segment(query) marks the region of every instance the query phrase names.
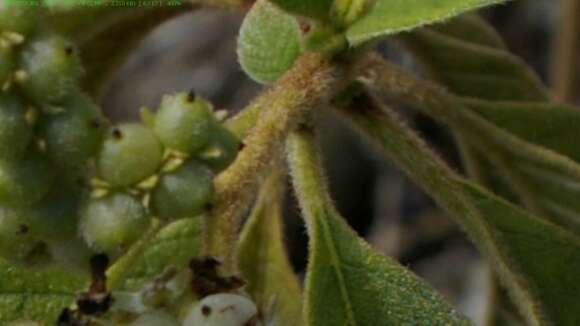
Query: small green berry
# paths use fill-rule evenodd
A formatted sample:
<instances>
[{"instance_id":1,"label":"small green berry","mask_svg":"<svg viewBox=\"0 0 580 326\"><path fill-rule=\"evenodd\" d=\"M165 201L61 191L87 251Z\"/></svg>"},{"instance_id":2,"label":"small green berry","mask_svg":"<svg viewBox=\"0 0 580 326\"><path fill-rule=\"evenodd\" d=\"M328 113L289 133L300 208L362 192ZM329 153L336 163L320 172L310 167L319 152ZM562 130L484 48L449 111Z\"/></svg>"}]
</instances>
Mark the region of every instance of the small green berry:
<instances>
[{"instance_id":1,"label":"small green berry","mask_svg":"<svg viewBox=\"0 0 580 326\"><path fill-rule=\"evenodd\" d=\"M120 254L124 251L135 241L140 237L147 228L150 222L150 218L146 213L141 201L129 194L118 192L99 199L91 199L82 210L80 222L80 229L82 236L91 249L106 253L114 257Z\"/></svg>"},{"instance_id":2,"label":"small green berry","mask_svg":"<svg viewBox=\"0 0 580 326\"><path fill-rule=\"evenodd\" d=\"M213 181L214 173L209 168L197 161L191 160L173 172L165 175L160 179L159 183L152 193L151 202L153 212L161 219L177 219L196 216L202 212L205 205L209 203L212 198L213 192Z\"/></svg>"},{"instance_id":3,"label":"small green berry","mask_svg":"<svg viewBox=\"0 0 580 326\"><path fill-rule=\"evenodd\" d=\"M76 93L66 98L60 106L62 110L52 114L45 115L41 122L41 134L46 143L47 156L56 164L62 167L77 167L82 165L91 157L95 155L101 142L103 134L103 120L100 115L100 109L89 97L81 93Z\"/></svg>"},{"instance_id":4,"label":"small green berry","mask_svg":"<svg viewBox=\"0 0 580 326\"><path fill-rule=\"evenodd\" d=\"M34 237L26 220L28 212L26 208L4 206L0 206L0 256L7 259L18 262L22 262L32 255L41 245L40 241Z\"/></svg>"},{"instance_id":5,"label":"small green berry","mask_svg":"<svg viewBox=\"0 0 580 326\"><path fill-rule=\"evenodd\" d=\"M154 126L154 131L166 147L186 153L195 153L208 143L209 137L210 126L213 121L213 115L210 105L202 99L191 94L183 93L165 96L156 115Z\"/></svg>"},{"instance_id":6,"label":"small green berry","mask_svg":"<svg viewBox=\"0 0 580 326\"><path fill-rule=\"evenodd\" d=\"M19 102L16 98L10 95L0 93L0 160L14 161L20 159L23 155L30 142L33 133L31 124L26 120L26 109L23 104Z\"/></svg>"},{"instance_id":7,"label":"small green berry","mask_svg":"<svg viewBox=\"0 0 580 326\"><path fill-rule=\"evenodd\" d=\"M53 187L46 197L29 208L29 213L27 220L30 227L30 232L39 238L45 241L65 240L76 236L78 227L80 189L76 187L63 185L60 183Z\"/></svg>"},{"instance_id":8,"label":"small green berry","mask_svg":"<svg viewBox=\"0 0 580 326\"><path fill-rule=\"evenodd\" d=\"M217 173L222 171L228 167L236 158L241 144L238 138L229 130L219 124L214 123L210 135L210 142L198 155L199 159L208 165Z\"/></svg>"},{"instance_id":9,"label":"small green berry","mask_svg":"<svg viewBox=\"0 0 580 326\"><path fill-rule=\"evenodd\" d=\"M78 52L79 52L72 42L60 36L52 35L41 37L32 41L26 45L22 52L21 59L21 68L26 74L24 78L19 82L24 93L29 99L38 104L42 105L46 103L56 103L64 98L71 93L76 90L78 81L82 73L82 69Z\"/></svg>"},{"instance_id":10,"label":"small green berry","mask_svg":"<svg viewBox=\"0 0 580 326\"><path fill-rule=\"evenodd\" d=\"M97 168L99 176L104 180L113 186L118 187L128 186L139 182L154 174L161 164L163 157L163 146L152 131L144 126L139 124L124 124L109 131L97 157Z\"/></svg>"},{"instance_id":11,"label":"small green berry","mask_svg":"<svg viewBox=\"0 0 580 326\"><path fill-rule=\"evenodd\" d=\"M8 161L0 161L0 203L10 205L28 205L36 203L40 200L48 193L55 178L55 171L47 159L35 152L31 152L20 161L16 162Z\"/></svg>"}]
</instances>

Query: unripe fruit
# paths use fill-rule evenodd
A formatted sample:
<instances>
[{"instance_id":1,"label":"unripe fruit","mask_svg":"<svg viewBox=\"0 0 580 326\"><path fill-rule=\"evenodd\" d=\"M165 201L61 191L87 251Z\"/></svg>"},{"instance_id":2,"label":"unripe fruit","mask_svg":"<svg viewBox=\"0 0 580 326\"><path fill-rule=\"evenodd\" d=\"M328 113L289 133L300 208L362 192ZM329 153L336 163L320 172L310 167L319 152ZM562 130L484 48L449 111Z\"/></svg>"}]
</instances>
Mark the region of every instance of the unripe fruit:
<instances>
[{"instance_id":1,"label":"unripe fruit","mask_svg":"<svg viewBox=\"0 0 580 326\"><path fill-rule=\"evenodd\" d=\"M40 244L39 239L34 238L30 231L29 226L26 221L26 217L28 213L25 208L21 208L6 206L0 206L0 256L7 259L20 262L27 259L35 250Z\"/></svg>"},{"instance_id":2,"label":"unripe fruit","mask_svg":"<svg viewBox=\"0 0 580 326\"><path fill-rule=\"evenodd\" d=\"M0 43L0 92L2 92L2 89L6 83L7 83L11 76L14 71L15 63L13 49L11 46L4 46Z\"/></svg>"},{"instance_id":3,"label":"unripe fruit","mask_svg":"<svg viewBox=\"0 0 580 326\"><path fill-rule=\"evenodd\" d=\"M56 164L62 167L76 167L80 166L96 153L102 139L103 133L103 124L100 114L99 107L87 96L81 93L75 93L65 99L61 105L62 111L51 114L47 114L41 122L41 134L46 143L47 156Z\"/></svg>"},{"instance_id":4,"label":"unripe fruit","mask_svg":"<svg viewBox=\"0 0 580 326\"><path fill-rule=\"evenodd\" d=\"M10 95L0 93L0 160L13 161L21 158L29 144L32 137L32 127L26 118L26 108L14 97Z\"/></svg>"},{"instance_id":5,"label":"unripe fruit","mask_svg":"<svg viewBox=\"0 0 580 326\"><path fill-rule=\"evenodd\" d=\"M89 200L85 207L82 209L80 223L80 230L83 237L89 246L96 251L106 253L114 257L120 254L142 235L149 225L150 219L147 215L145 209L140 201L136 198L128 194L122 193L114 193L102 198Z\"/></svg>"},{"instance_id":6,"label":"unripe fruit","mask_svg":"<svg viewBox=\"0 0 580 326\"><path fill-rule=\"evenodd\" d=\"M249 299L240 295L222 293L209 296L200 301L187 315L182 326L233 326L260 325L257 315L258 311L256 305Z\"/></svg>"},{"instance_id":7,"label":"unripe fruit","mask_svg":"<svg viewBox=\"0 0 580 326\"><path fill-rule=\"evenodd\" d=\"M33 40L27 44L23 50L21 56L21 69L26 72L26 76L19 81L23 91L28 98L36 103L41 105L47 103L56 103L71 93L76 90L78 80L82 73L82 69L78 53L78 49L68 40L60 36L53 35L49 35Z\"/></svg>"},{"instance_id":8,"label":"unripe fruit","mask_svg":"<svg viewBox=\"0 0 580 326\"><path fill-rule=\"evenodd\" d=\"M55 178L55 171L48 161L38 153L32 152L26 155L21 161L16 162L4 161L0 161L0 203L10 205L29 205L38 202L48 193Z\"/></svg>"},{"instance_id":9,"label":"unripe fruit","mask_svg":"<svg viewBox=\"0 0 580 326\"><path fill-rule=\"evenodd\" d=\"M210 134L210 142L200 153L198 157L201 160L212 168L217 173L227 168L236 158L240 147L240 141L233 133L224 127L217 123L214 123Z\"/></svg>"},{"instance_id":10,"label":"unripe fruit","mask_svg":"<svg viewBox=\"0 0 580 326\"><path fill-rule=\"evenodd\" d=\"M210 105L202 99L191 94L183 93L172 95L168 95L164 97L155 118L154 131L166 147L186 153L195 153L207 144L209 137L210 126L213 122L213 114Z\"/></svg>"},{"instance_id":11,"label":"unripe fruit","mask_svg":"<svg viewBox=\"0 0 580 326\"><path fill-rule=\"evenodd\" d=\"M213 180L214 174L209 168L197 161L191 160L173 172L165 175L160 179L159 183L152 193L151 201L152 209L157 216L162 219L177 219L189 217L193 217L201 213L205 205L210 202L213 192Z\"/></svg>"},{"instance_id":12,"label":"unripe fruit","mask_svg":"<svg viewBox=\"0 0 580 326\"><path fill-rule=\"evenodd\" d=\"M0 33L5 32L11 32L20 34L27 37L35 28L37 24L39 14L37 6L30 6L22 5L17 3L13 4L9 4L8 1L0 1Z\"/></svg>"},{"instance_id":13,"label":"unripe fruit","mask_svg":"<svg viewBox=\"0 0 580 326\"><path fill-rule=\"evenodd\" d=\"M70 186L62 185L60 182L53 187L46 197L28 209L30 212L27 217L27 221L30 227L30 232L36 237L45 241L64 240L73 238L77 235L79 210L80 189Z\"/></svg>"},{"instance_id":14,"label":"unripe fruit","mask_svg":"<svg viewBox=\"0 0 580 326\"><path fill-rule=\"evenodd\" d=\"M153 312L148 312L142 315L130 324L130 326L179 326L179 324L175 318L165 312L161 311L151 311Z\"/></svg>"},{"instance_id":15,"label":"unripe fruit","mask_svg":"<svg viewBox=\"0 0 580 326\"><path fill-rule=\"evenodd\" d=\"M154 174L161 163L163 158L163 149L162 145L152 131L143 125L133 123L131 124L125 124L110 130L103 144L97 157L97 168L99 176L104 180L113 186L117 187L128 186L137 183Z\"/></svg>"}]
</instances>

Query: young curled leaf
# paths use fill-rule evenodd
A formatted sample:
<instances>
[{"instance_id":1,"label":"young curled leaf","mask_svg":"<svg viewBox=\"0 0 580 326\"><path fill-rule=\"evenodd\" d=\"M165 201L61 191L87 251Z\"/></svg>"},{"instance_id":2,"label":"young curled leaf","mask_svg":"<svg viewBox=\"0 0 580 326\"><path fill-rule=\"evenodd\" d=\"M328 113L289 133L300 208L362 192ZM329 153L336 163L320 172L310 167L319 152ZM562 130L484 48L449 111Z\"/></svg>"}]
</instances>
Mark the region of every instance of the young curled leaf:
<instances>
[{"instance_id":1,"label":"young curled leaf","mask_svg":"<svg viewBox=\"0 0 580 326\"><path fill-rule=\"evenodd\" d=\"M298 24L294 18L265 0L258 0L247 15L241 27L238 42L238 57L243 70L254 80L261 83L273 82L292 66L300 51L300 30Z\"/></svg>"},{"instance_id":2,"label":"young curled leaf","mask_svg":"<svg viewBox=\"0 0 580 326\"><path fill-rule=\"evenodd\" d=\"M284 192L283 179L281 171L275 170L263 185L259 198L250 216L243 229L238 250L239 267L248 283L246 289L261 310L267 314L272 313L276 325L283 326L295 326L302 325L301 310L301 290L299 282L293 271L286 253L283 236L282 213L282 199Z\"/></svg>"}]
</instances>

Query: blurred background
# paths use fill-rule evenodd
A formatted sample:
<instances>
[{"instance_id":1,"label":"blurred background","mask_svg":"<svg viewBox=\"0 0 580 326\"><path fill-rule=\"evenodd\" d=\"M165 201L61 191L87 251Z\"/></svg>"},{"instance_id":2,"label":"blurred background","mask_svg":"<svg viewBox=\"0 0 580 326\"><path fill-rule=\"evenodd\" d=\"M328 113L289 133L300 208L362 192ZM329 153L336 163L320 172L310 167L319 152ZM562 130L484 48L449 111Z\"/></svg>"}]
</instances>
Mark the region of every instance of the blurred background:
<instances>
[{"instance_id":1,"label":"blurred background","mask_svg":"<svg viewBox=\"0 0 580 326\"><path fill-rule=\"evenodd\" d=\"M399 171L363 144L357 136L333 119L325 121L321 138L333 196L339 209L355 229L381 251L392 256L427 280L473 320L482 320L487 293L488 271L486 264L463 234L432 202ZM237 64L235 48L237 32L242 19L240 13L205 9L172 20L156 29L140 46L119 72L113 83L107 89L103 104L107 115L114 121L137 120L139 107L144 106L155 109L163 94L190 89L209 99L220 109L227 109L233 112L242 108L263 88L248 79ZM555 59L553 50L561 19L566 13L557 0L519 0L483 11L482 15L496 27L512 51L532 66L545 82L549 83L552 63ZM462 170L453 140L448 133L426 117L402 110L408 120L455 169ZM305 268L307 239L291 192L287 201L287 242L295 269L300 275ZM421 73L410 58L392 41L386 40L380 47L384 54L408 68Z\"/></svg>"}]
</instances>

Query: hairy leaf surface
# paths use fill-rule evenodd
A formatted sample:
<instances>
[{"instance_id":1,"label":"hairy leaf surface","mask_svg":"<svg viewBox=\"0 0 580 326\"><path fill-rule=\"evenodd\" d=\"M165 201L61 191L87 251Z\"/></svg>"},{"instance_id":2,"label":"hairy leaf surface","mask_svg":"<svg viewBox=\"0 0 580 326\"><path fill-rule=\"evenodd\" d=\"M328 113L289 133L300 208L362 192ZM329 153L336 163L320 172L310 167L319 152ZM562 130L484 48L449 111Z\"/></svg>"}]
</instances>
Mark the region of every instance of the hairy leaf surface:
<instances>
[{"instance_id":1,"label":"hairy leaf surface","mask_svg":"<svg viewBox=\"0 0 580 326\"><path fill-rule=\"evenodd\" d=\"M297 196L307 223L310 240L310 254L306 282L305 319L308 325L469 325L469 322L448 305L430 286L393 260L375 251L349 227L333 206L328 196L312 135L309 131L304 130L291 136L289 143L289 158Z\"/></svg>"},{"instance_id":2,"label":"hairy leaf surface","mask_svg":"<svg viewBox=\"0 0 580 326\"><path fill-rule=\"evenodd\" d=\"M292 66L300 51L300 32L298 24L294 18L265 0L258 0L247 15L240 29L237 49L239 61L244 71L254 80L261 83L268 83L274 81Z\"/></svg>"},{"instance_id":3,"label":"hairy leaf surface","mask_svg":"<svg viewBox=\"0 0 580 326\"><path fill-rule=\"evenodd\" d=\"M177 267L185 267L191 259L199 255L201 246L201 237L203 228L201 217L195 217L178 220L166 226L157 233L150 244L133 265L130 272L125 280L124 287L126 289L133 290L137 289L142 285L160 274L167 268L172 266Z\"/></svg>"},{"instance_id":4,"label":"hairy leaf surface","mask_svg":"<svg viewBox=\"0 0 580 326\"><path fill-rule=\"evenodd\" d=\"M248 283L246 289L260 310L267 314L273 312L275 324L282 326L296 326L303 325L301 315L301 290L299 281L293 271L287 256L283 235L282 208L282 199L284 192L284 179L279 171L275 171L269 178L262 187L259 198L242 232L238 250L238 264L242 274Z\"/></svg>"},{"instance_id":5,"label":"hairy leaf surface","mask_svg":"<svg viewBox=\"0 0 580 326\"><path fill-rule=\"evenodd\" d=\"M573 234L553 224L532 215L460 177L448 168L427 148L412 131L395 120L392 113L386 113L375 107L365 111L360 108L348 111L349 116L360 130L381 148L443 207L461 224L487 258L492 261L503 283L510 291L511 297L518 305L529 324L545 323L550 322L557 325L574 325L580 322L580 317L574 312L578 305L575 293L579 290L577 269L580 249L580 239Z\"/></svg>"},{"instance_id":6,"label":"hairy leaf surface","mask_svg":"<svg viewBox=\"0 0 580 326\"><path fill-rule=\"evenodd\" d=\"M0 264L0 324L4 325L17 320L32 320L46 323L48 325L54 324L62 309L69 306L73 301L75 292L83 288L88 282L87 276L77 273L71 273L60 270L32 271L13 266L2 260Z\"/></svg>"},{"instance_id":7,"label":"hairy leaf surface","mask_svg":"<svg viewBox=\"0 0 580 326\"><path fill-rule=\"evenodd\" d=\"M506 0L377 0L372 8L367 15L356 22L347 30L347 38L352 45L357 45L375 38L408 30L424 25L442 21L458 15L467 11L474 10L486 6L503 2Z\"/></svg>"}]
</instances>

